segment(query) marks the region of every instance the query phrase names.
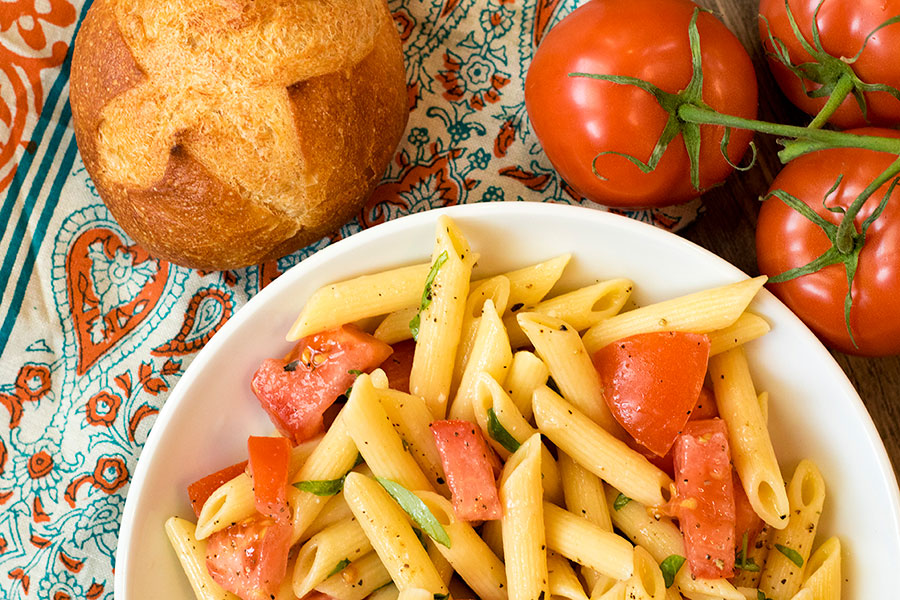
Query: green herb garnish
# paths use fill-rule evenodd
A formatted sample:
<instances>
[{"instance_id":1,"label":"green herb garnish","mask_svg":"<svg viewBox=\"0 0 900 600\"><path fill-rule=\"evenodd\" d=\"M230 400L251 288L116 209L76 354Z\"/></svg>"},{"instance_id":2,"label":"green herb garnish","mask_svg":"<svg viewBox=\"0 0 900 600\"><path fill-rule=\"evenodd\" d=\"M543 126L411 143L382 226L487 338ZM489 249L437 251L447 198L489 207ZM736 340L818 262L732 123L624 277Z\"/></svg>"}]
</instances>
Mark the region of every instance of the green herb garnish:
<instances>
[{"instance_id":1,"label":"green herb garnish","mask_svg":"<svg viewBox=\"0 0 900 600\"><path fill-rule=\"evenodd\" d=\"M679 555L673 554L664 559L660 565L660 569L663 576L666 588L670 588L673 584L677 573L685 562L685 557Z\"/></svg>"},{"instance_id":2,"label":"green herb garnish","mask_svg":"<svg viewBox=\"0 0 900 600\"><path fill-rule=\"evenodd\" d=\"M414 340L417 340L421 319L421 314L432 302L431 288L439 270L448 258L448 254L445 249L437 258L433 264L426 278L419 309L417 313L409 323L409 327Z\"/></svg>"},{"instance_id":3,"label":"green herb garnish","mask_svg":"<svg viewBox=\"0 0 900 600\"><path fill-rule=\"evenodd\" d=\"M338 562L336 566L326 577L326 579L331 577L338 573L348 566L351 562L349 558L345 558Z\"/></svg>"},{"instance_id":4,"label":"green herb garnish","mask_svg":"<svg viewBox=\"0 0 900 600\"><path fill-rule=\"evenodd\" d=\"M784 546L780 544L774 544L775 548L785 556L798 567L802 567L804 562L802 556L795 550L791 548Z\"/></svg>"},{"instance_id":5,"label":"green herb garnish","mask_svg":"<svg viewBox=\"0 0 900 600\"><path fill-rule=\"evenodd\" d=\"M742 542L741 549L737 552L735 560L735 567L743 571L750 572L759 572L760 568L759 567L752 558L747 558L748 544L748 532L744 531L742 538Z\"/></svg>"},{"instance_id":6,"label":"green herb garnish","mask_svg":"<svg viewBox=\"0 0 900 600\"><path fill-rule=\"evenodd\" d=\"M375 477L378 482L422 530L438 543L450 548L451 541L445 530L437 519L420 498L398 483L388 479Z\"/></svg>"},{"instance_id":7,"label":"green herb garnish","mask_svg":"<svg viewBox=\"0 0 900 600\"><path fill-rule=\"evenodd\" d=\"M313 494L317 496L324 497L332 496L337 494L342 490L346 476L332 480L305 480L292 484L299 490Z\"/></svg>"},{"instance_id":8,"label":"green herb garnish","mask_svg":"<svg viewBox=\"0 0 900 600\"><path fill-rule=\"evenodd\" d=\"M508 431L500 422L493 408L488 408L488 433L490 437L496 441L509 452L514 453L521 445Z\"/></svg>"},{"instance_id":9,"label":"green herb garnish","mask_svg":"<svg viewBox=\"0 0 900 600\"><path fill-rule=\"evenodd\" d=\"M625 507L632 499L628 497L621 493L620 492L613 502L613 507L615 511L618 511Z\"/></svg>"}]
</instances>

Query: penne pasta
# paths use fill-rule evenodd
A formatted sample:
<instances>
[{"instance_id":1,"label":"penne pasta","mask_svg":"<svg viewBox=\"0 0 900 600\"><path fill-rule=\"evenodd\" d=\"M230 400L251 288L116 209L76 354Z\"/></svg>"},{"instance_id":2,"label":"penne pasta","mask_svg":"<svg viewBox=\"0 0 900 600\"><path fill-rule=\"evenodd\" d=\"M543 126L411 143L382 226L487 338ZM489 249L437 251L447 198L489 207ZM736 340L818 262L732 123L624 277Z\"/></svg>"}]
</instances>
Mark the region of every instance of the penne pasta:
<instances>
[{"instance_id":1,"label":"penne pasta","mask_svg":"<svg viewBox=\"0 0 900 600\"><path fill-rule=\"evenodd\" d=\"M434 277L429 289L424 292L423 297L430 300L420 312L417 342L410 377L410 392L424 398L433 415L438 419L444 416L449 398L454 362L459 341L474 258L463 235L449 217L442 216L438 218L433 264Z\"/></svg>"},{"instance_id":2,"label":"penne pasta","mask_svg":"<svg viewBox=\"0 0 900 600\"><path fill-rule=\"evenodd\" d=\"M626 597L630 600L666 600L667 591L660 567L649 553L639 545L633 548L634 573L626 582Z\"/></svg>"},{"instance_id":3,"label":"penne pasta","mask_svg":"<svg viewBox=\"0 0 900 600\"><path fill-rule=\"evenodd\" d=\"M768 322L764 319L750 312L745 312L733 323L727 327L709 332L708 336L710 340L710 356L719 354L765 335L770 329Z\"/></svg>"},{"instance_id":4,"label":"penne pasta","mask_svg":"<svg viewBox=\"0 0 900 600\"><path fill-rule=\"evenodd\" d=\"M166 533L198 600L239 600L238 597L224 590L212 579L206 568L206 541L195 537L195 525L189 521L176 517L170 517L165 524Z\"/></svg>"},{"instance_id":5,"label":"penne pasta","mask_svg":"<svg viewBox=\"0 0 900 600\"><path fill-rule=\"evenodd\" d=\"M385 490L376 481L357 473L350 473L345 480L344 493L347 502L392 580L400 591L411 588L423 588L434 594L446 594L448 590L426 551L408 523L406 515Z\"/></svg>"},{"instance_id":6,"label":"penne pasta","mask_svg":"<svg viewBox=\"0 0 900 600\"><path fill-rule=\"evenodd\" d=\"M787 524L783 529L774 531L768 541L769 551L767 561L760 578L759 589L773 600L789 600L800 589L811 550L825 498L825 487L823 478L815 464L808 460L803 460L798 465L788 486L787 492L790 514Z\"/></svg>"},{"instance_id":7,"label":"penne pasta","mask_svg":"<svg viewBox=\"0 0 900 600\"><path fill-rule=\"evenodd\" d=\"M787 525L788 513L788 500L780 470L751 377L743 349L739 347L710 358L708 370L713 383L719 414L727 425L733 462L747 496L756 513L770 526L781 530Z\"/></svg>"},{"instance_id":8,"label":"penne pasta","mask_svg":"<svg viewBox=\"0 0 900 600\"><path fill-rule=\"evenodd\" d=\"M331 576L335 569L341 570L340 566L345 560L348 564L372 550L371 544L356 519L351 518L328 527L315 535L300 548L293 573L293 593L298 597L303 597Z\"/></svg>"},{"instance_id":9,"label":"penne pasta","mask_svg":"<svg viewBox=\"0 0 900 600\"><path fill-rule=\"evenodd\" d=\"M346 567L316 586L316 591L341 600L362 600L376 590L392 582L389 574L375 552L370 552L353 561Z\"/></svg>"},{"instance_id":10,"label":"penne pasta","mask_svg":"<svg viewBox=\"0 0 900 600\"><path fill-rule=\"evenodd\" d=\"M548 437L557 447L600 478L620 490L627 496L649 506L660 506L668 501L668 491L672 481L665 473L653 465L644 457L613 436L548 388L544 387L535 391L533 401L535 418L540 432Z\"/></svg>"},{"instance_id":11,"label":"penne pasta","mask_svg":"<svg viewBox=\"0 0 900 600\"><path fill-rule=\"evenodd\" d=\"M703 333L722 329L731 325L739 318L766 280L765 275L754 278L630 310L605 320L588 330L583 337L584 344L590 354L612 342L635 334L659 331L685 331Z\"/></svg>"},{"instance_id":12,"label":"penne pasta","mask_svg":"<svg viewBox=\"0 0 900 600\"><path fill-rule=\"evenodd\" d=\"M546 384L549 374L549 370L542 360L529 351L518 351L513 356L513 360L508 374L504 383L504 388L525 419L531 422L533 414L531 402L532 395L535 389Z\"/></svg>"},{"instance_id":13,"label":"penne pasta","mask_svg":"<svg viewBox=\"0 0 900 600\"><path fill-rule=\"evenodd\" d=\"M569 600L587 600L588 598L583 587L569 561L555 552L548 550L547 559L548 567L549 585L551 597L565 598Z\"/></svg>"},{"instance_id":14,"label":"penne pasta","mask_svg":"<svg viewBox=\"0 0 900 600\"><path fill-rule=\"evenodd\" d=\"M550 595L544 523L542 506L541 465L541 435L535 434L528 439L509 459L504 466L499 485L499 494L503 512L501 522L506 574L509 600L539 600Z\"/></svg>"},{"instance_id":15,"label":"penne pasta","mask_svg":"<svg viewBox=\"0 0 900 600\"><path fill-rule=\"evenodd\" d=\"M469 361L469 356L473 347L480 324L482 320L485 303L490 300L497 315L502 315L506 308L509 296L509 279L502 274L473 285L466 303L465 313L453 371L452 390L456 392Z\"/></svg>"},{"instance_id":16,"label":"penne pasta","mask_svg":"<svg viewBox=\"0 0 900 600\"><path fill-rule=\"evenodd\" d=\"M628 279L614 279L593 284L543 301L537 304L524 307L519 314L527 312L555 317L564 321L577 331L582 331L618 313L627 302L634 284ZM503 321L509 333L510 344L514 349L527 345L528 339L517 323L516 313L505 316Z\"/></svg>"},{"instance_id":17,"label":"penne pasta","mask_svg":"<svg viewBox=\"0 0 900 600\"><path fill-rule=\"evenodd\" d=\"M547 547L563 556L580 564L589 567L614 579L623 580L630 578L634 574L633 547L627 540L555 505L545 502L543 508L546 533Z\"/></svg>"},{"instance_id":18,"label":"penne pasta","mask_svg":"<svg viewBox=\"0 0 900 600\"><path fill-rule=\"evenodd\" d=\"M799 592L791 600L841 600L841 544L837 537L831 537L822 544L812 555L806 565L803 583Z\"/></svg>"}]
</instances>

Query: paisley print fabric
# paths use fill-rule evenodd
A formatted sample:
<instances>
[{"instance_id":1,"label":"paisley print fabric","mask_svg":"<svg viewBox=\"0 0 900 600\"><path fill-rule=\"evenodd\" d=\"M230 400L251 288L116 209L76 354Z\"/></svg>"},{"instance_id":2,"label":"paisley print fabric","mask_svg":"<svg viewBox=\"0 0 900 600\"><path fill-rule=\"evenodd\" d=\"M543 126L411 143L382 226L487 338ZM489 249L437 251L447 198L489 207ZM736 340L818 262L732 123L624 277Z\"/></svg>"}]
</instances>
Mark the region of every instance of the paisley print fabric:
<instances>
[{"instance_id":1,"label":"paisley print fabric","mask_svg":"<svg viewBox=\"0 0 900 600\"><path fill-rule=\"evenodd\" d=\"M104 207L80 161L67 100L69 65L74 35L90 4L79 0L4 0L0 5L0 295L0 597L15 599L112 598L117 533L129 479L155 419L168 394L199 349L255 293L293 265L331 242L400 215L463 202L540 201L597 206L577 196L554 172L530 128L524 106L523 82L532 54L546 32L579 3L575 0L390 0L389 5L405 49L410 120L402 142L374 195L353 221L328 238L271 263L229 272L192 271L155 258L129 239ZM629 216L676 230L697 217L697 203L674 209L632 212Z\"/></svg>"}]
</instances>

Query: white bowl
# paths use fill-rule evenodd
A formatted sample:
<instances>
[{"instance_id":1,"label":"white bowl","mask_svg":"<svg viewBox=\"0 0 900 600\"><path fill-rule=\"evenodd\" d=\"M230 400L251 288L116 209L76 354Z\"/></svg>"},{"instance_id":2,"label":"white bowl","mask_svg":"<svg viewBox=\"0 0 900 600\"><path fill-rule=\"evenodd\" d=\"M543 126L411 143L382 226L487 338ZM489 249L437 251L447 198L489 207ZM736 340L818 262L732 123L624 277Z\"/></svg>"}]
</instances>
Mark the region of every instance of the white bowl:
<instances>
[{"instance_id":1,"label":"white bowl","mask_svg":"<svg viewBox=\"0 0 900 600\"><path fill-rule=\"evenodd\" d=\"M476 251L480 252L479 272L491 273L521 266L570 251L575 256L561 285L567 287L598 278L627 277L637 282L634 297L639 305L746 278L745 274L709 252L677 236L627 218L583 208L535 203L495 203L458 206L405 217L358 233L311 256L269 285L240 310L196 357L164 405L137 465L125 506L117 551L115 597L120 600L193 598L192 593L164 533L163 524L170 515L192 516L185 486L212 471L245 458L247 435L271 432L272 427L249 388L250 377L263 359L284 354L289 346L283 339L309 294L322 285L373 271L427 260L431 251L435 221L440 213L454 217ZM752 307L772 324L772 332L747 346L756 388L770 392L769 428L786 477L802 457L813 458L825 476L828 494L819 536L838 535L844 546L844 598L860 599L896 597L892 577L900 551L900 493L884 447L857 393L835 361L809 330L769 292L762 292Z\"/></svg>"}]
</instances>

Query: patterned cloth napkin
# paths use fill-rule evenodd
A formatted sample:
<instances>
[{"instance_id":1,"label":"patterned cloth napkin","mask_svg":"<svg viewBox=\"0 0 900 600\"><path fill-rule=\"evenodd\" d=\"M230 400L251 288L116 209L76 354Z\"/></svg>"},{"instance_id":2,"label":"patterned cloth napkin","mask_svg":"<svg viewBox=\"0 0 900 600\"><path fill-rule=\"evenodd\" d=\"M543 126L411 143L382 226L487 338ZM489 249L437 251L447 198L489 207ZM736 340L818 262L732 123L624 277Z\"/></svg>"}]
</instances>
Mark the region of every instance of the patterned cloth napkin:
<instances>
[{"instance_id":1,"label":"patterned cloth napkin","mask_svg":"<svg viewBox=\"0 0 900 600\"><path fill-rule=\"evenodd\" d=\"M254 293L305 257L337 239L397 216L452 204L493 201L547 201L598 206L580 198L555 174L528 125L522 89L531 56L544 34L579 3L574 0L391 0L390 6L405 49L411 117L401 145L374 196L356 218L332 236L277 261L229 272L198 272L155 259L131 241L106 210L79 159L67 96L73 37L91 2L63 0L3 0L0 6L0 223L6 224L0 240L0 440L0 597L19 599L112 598L117 533L130 475L162 404L199 349ZM697 202L677 209L632 212L631 216L675 230L697 217Z\"/></svg>"}]
</instances>

